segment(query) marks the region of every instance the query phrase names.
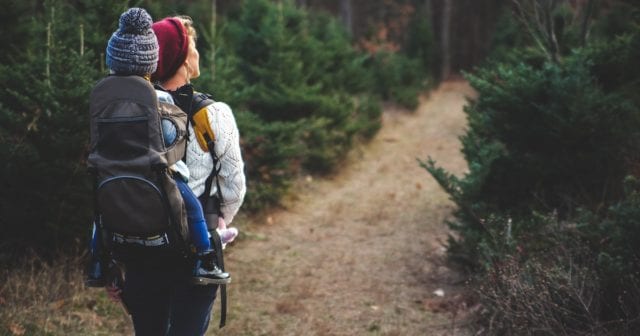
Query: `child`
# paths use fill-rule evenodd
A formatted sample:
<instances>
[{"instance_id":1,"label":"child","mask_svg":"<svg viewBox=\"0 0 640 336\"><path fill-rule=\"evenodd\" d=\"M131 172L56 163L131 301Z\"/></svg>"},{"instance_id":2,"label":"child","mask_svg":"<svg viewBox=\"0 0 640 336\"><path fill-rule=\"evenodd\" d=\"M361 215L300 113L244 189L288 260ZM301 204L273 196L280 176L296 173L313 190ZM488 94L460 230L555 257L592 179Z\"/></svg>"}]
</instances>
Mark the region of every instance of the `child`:
<instances>
[{"instance_id":1,"label":"child","mask_svg":"<svg viewBox=\"0 0 640 336\"><path fill-rule=\"evenodd\" d=\"M107 64L112 75L136 75L149 79L151 74L155 71L158 59L158 46L156 38L151 28L152 19L145 10L138 8L131 8L120 17L119 28L112 36L107 47ZM197 260L193 273L195 284L221 284L228 283L230 279L229 274L220 270L215 263L215 259L201 205L199 201L188 186L186 182L189 176L188 168L181 160L169 168L174 174L174 178L183 198L186 210L191 240L196 250ZM101 233L94 223L90 249L92 257L89 265L86 284L91 287L104 286L107 277L106 273L112 266L102 264L99 257L102 253L102 242ZM163 137L167 148L176 140L176 127L168 120L163 120ZM237 236L238 232L236 228L218 227L217 231L220 236L223 244L230 242ZM157 91L159 100L173 104L173 100L169 94L161 91ZM131 48L131 44L136 44L136 48ZM128 50L136 50L133 54Z\"/></svg>"}]
</instances>

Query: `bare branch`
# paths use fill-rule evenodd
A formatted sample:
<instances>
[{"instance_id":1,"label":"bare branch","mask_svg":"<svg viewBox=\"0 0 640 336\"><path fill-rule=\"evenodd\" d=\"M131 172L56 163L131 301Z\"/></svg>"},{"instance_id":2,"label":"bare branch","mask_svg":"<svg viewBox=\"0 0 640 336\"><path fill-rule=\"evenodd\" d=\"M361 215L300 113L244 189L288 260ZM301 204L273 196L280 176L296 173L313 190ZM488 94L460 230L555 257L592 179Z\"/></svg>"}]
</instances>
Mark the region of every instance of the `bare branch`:
<instances>
[{"instance_id":1,"label":"bare branch","mask_svg":"<svg viewBox=\"0 0 640 336\"><path fill-rule=\"evenodd\" d=\"M525 9L522 4L520 0L512 0L516 7L517 11L516 16L523 25L527 31L533 39L535 43L545 54L549 55L549 51L547 47L543 41L544 37L538 36L541 35L540 29L540 23L538 19L530 19L528 13L530 13L531 9ZM533 11L537 13L537 8L533 7ZM533 24L537 24L537 29L533 27Z\"/></svg>"},{"instance_id":2,"label":"bare branch","mask_svg":"<svg viewBox=\"0 0 640 336\"><path fill-rule=\"evenodd\" d=\"M552 15L553 11L558 5L558 0L512 0L516 7L518 14L518 18L523 24L535 42L545 53L550 61L559 62L559 52L560 50L555 30L556 29Z\"/></svg>"},{"instance_id":3,"label":"bare branch","mask_svg":"<svg viewBox=\"0 0 640 336\"><path fill-rule=\"evenodd\" d=\"M590 21L594 11L596 1L594 0L589 0L587 3L586 8L581 12L585 13L583 15L581 26L580 35L582 46L586 45L586 43L589 31L589 21Z\"/></svg>"},{"instance_id":4,"label":"bare branch","mask_svg":"<svg viewBox=\"0 0 640 336\"><path fill-rule=\"evenodd\" d=\"M557 63L559 59L559 48L557 40L555 33L555 28L554 21L552 15L553 10L557 4L557 0L547 0L547 5L544 11L545 18L546 24L546 32L548 40L547 40L552 59L554 63Z\"/></svg>"}]
</instances>

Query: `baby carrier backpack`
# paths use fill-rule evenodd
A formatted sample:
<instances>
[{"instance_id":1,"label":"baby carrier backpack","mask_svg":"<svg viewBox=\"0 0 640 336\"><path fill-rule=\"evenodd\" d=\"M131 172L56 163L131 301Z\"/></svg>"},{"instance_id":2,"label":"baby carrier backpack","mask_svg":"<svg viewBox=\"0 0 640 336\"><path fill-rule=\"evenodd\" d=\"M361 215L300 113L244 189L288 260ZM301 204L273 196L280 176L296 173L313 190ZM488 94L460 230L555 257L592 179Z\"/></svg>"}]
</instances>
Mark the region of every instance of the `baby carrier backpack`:
<instances>
[{"instance_id":1,"label":"baby carrier backpack","mask_svg":"<svg viewBox=\"0 0 640 336\"><path fill-rule=\"evenodd\" d=\"M186 255L188 248L188 228L183 200L167 167L183 157L186 149L186 134L187 114L174 105L158 101L156 91L150 82L139 76L122 76L112 75L100 81L93 89L90 100L90 152L88 158L88 167L94 178L94 199L95 215L94 222L100 231L105 248L117 259L127 260L131 257L152 256L154 251L172 249ZM177 128L177 140L167 148L163 141L161 122L163 118L171 121Z\"/></svg>"}]
</instances>

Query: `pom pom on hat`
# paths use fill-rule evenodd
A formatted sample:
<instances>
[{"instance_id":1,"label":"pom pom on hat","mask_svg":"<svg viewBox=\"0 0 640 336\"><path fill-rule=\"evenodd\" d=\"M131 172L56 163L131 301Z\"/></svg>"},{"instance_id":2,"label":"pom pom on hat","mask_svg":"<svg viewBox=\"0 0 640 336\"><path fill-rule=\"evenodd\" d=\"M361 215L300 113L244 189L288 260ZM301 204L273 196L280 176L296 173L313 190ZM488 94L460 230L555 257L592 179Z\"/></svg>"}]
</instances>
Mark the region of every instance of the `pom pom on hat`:
<instances>
[{"instance_id":1,"label":"pom pom on hat","mask_svg":"<svg viewBox=\"0 0 640 336\"><path fill-rule=\"evenodd\" d=\"M169 79L173 76L186 60L189 48L189 36L187 30L184 26L181 21L175 18L166 18L152 24L152 28L156 35L158 40L160 51L158 64L156 72L152 76L152 81L156 81L163 82Z\"/></svg>"},{"instance_id":2,"label":"pom pom on hat","mask_svg":"<svg viewBox=\"0 0 640 336\"><path fill-rule=\"evenodd\" d=\"M148 13L144 9L138 8L131 8L126 12L121 15L119 21L119 29L121 33L126 34L144 35L151 29L152 19Z\"/></svg>"},{"instance_id":3,"label":"pom pom on hat","mask_svg":"<svg viewBox=\"0 0 640 336\"><path fill-rule=\"evenodd\" d=\"M131 8L121 15L119 21L119 28L112 35L108 43L106 51L106 63L109 69L119 74L131 74L142 75L154 73L157 67L159 46L155 34L151 28L152 22L151 16L142 8Z\"/></svg>"}]
</instances>

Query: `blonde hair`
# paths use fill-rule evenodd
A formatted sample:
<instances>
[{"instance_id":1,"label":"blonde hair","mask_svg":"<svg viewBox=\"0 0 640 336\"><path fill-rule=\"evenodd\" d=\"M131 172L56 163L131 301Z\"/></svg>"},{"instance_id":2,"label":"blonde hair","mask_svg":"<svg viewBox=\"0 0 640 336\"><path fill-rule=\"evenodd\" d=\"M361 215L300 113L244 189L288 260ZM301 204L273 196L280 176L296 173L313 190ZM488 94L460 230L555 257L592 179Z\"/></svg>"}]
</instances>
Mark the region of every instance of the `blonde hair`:
<instances>
[{"instance_id":1,"label":"blonde hair","mask_svg":"<svg viewBox=\"0 0 640 336\"><path fill-rule=\"evenodd\" d=\"M172 17L181 22L185 29L189 38L189 45L194 48L196 47L197 34L193 24L193 21L191 17L184 15L177 16ZM191 77L191 70L185 59L186 72L187 70L186 77L186 81L190 83ZM192 52L189 49L188 53Z\"/></svg>"},{"instance_id":2,"label":"blonde hair","mask_svg":"<svg viewBox=\"0 0 640 336\"><path fill-rule=\"evenodd\" d=\"M185 15L181 15L179 16L175 16L174 18L178 20L182 23L186 30L189 37L193 38L195 42L197 38L197 34L193 24L193 21L191 17Z\"/></svg>"}]
</instances>

